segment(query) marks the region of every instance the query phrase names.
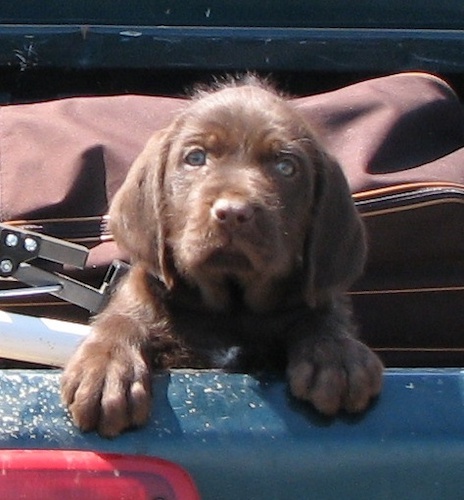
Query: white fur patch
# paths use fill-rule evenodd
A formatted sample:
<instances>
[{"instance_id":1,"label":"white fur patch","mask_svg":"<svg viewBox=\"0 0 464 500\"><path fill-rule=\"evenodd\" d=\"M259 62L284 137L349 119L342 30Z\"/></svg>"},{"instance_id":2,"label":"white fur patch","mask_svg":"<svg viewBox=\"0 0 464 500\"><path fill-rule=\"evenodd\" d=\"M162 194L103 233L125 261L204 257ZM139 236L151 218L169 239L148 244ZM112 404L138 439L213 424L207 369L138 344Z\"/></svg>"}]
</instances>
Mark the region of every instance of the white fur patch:
<instances>
[{"instance_id":1,"label":"white fur patch","mask_svg":"<svg viewBox=\"0 0 464 500\"><path fill-rule=\"evenodd\" d=\"M212 361L215 366L222 368L226 368L234 365L240 353L241 348L238 346L232 346L231 348L218 350L212 353Z\"/></svg>"}]
</instances>

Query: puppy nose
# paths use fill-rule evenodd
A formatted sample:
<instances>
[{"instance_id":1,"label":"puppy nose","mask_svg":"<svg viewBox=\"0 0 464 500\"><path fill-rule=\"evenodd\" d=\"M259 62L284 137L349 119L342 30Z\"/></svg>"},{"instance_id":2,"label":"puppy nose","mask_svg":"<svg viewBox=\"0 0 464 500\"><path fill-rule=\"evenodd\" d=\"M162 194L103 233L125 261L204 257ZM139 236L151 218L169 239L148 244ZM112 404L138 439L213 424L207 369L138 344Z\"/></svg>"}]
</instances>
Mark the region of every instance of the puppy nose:
<instances>
[{"instance_id":1,"label":"puppy nose","mask_svg":"<svg viewBox=\"0 0 464 500\"><path fill-rule=\"evenodd\" d=\"M253 218L255 210L249 203L243 201L220 198L215 201L211 209L211 213L214 219L222 224L239 225L247 223Z\"/></svg>"}]
</instances>

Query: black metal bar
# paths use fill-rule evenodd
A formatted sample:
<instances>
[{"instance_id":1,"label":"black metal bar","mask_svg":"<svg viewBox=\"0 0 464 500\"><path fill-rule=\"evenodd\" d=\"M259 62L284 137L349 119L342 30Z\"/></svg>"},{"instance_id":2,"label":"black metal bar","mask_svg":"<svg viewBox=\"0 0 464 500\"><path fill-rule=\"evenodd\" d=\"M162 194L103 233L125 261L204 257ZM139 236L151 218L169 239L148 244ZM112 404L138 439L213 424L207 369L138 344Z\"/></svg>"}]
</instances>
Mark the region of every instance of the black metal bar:
<instances>
[{"instance_id":1,"label":"black metal bar","mask_svg":"<svg viewBox=\"0 0 464 500\"><path fill-rule=\"evenodd\" d=\"M25 71L34 68L100 69L187 69L244 70L249 69L269 71L386 71L419 70L450 72L462 71L464 67L464 38L462 30L357 28L229 27L182 26L84 25L0 25L0 66L17 67Z\"/></svg>"},{"instance_id":2,"label":"black metal bar","mask_svg":"<svg viewBox=\"0 0 464 500\"><path fill-rule=\"evenodd\" d=\"M60 285L60 289L50 292L51 295L58 297L66 301L84 308L92 312L98 311L103 303L104 296L100 290L57 273L51 273L42 269L26 264L22 264L15 273L14 277L19 281L33 287Z\"/></svg>"},{"instance_id":3,"label":"black metal bar","mask_svg":"<svg viewBox=\"0 0 464 500\"><path fill-rule=\"evenodd\" d=\"M383 28L389 27L404 28L463 28L463 7L462 0L374 0L358 0L354 2L343 0L193 0L186 1L168 0L149 1L145 0L63 0L23 0L19 3L8 0L0 0L1 22L16 24L67 24L71 23L86 25L97 24L188 26L221 26L246 27L265 26L288 27L360 27Z\"/></svg>"},{"instance_id":4,"label":"black metal bar","mask_svg":"<svg viewBox=\"0 0 464 500\"><path fill-rule=\"evenodd\" d=\"M6 276L11 275L20 263L30 261L37 258L42 258L54 262L62 264L66 264L83 269L88 255L88 250L86 247L45 235L5 224L0 224L0 263L3 263L3 270L0 264L0 275ZM11 271L7 272L7 261L11 262Z\"/></svg>"},{"instance_id":5,"label":"black metal bar","mask_svg":"<svg viewBox=\"0 0 464 500\"><path fill-rule=\"evenodd\" d=\"M0 224L0 277L13 278L34 288L17 290L11 293L32 294L43 293L45 289L50 294L94 312L100 308L107 292L106 286L100 290L55 272L51 272L29 264L30 262L39 265L38 258L61 264L66 264L80 268L84 267L88 254L88 248L62 240L4 224Z\"/></svg>"}]
</instances>

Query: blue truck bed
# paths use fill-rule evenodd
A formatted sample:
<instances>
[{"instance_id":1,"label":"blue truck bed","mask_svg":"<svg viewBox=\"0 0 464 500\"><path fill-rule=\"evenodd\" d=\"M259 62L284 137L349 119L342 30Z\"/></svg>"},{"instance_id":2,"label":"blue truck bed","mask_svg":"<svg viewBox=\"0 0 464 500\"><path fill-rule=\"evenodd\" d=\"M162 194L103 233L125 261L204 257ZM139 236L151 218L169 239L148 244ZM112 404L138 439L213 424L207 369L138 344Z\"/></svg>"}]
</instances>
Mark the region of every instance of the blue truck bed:
<instances>
[{"instance_id":1,"label":"blue truck bed","mask_svg":"<svg viewBox=\"0 0 464 500\"><path fill-rule=\"evenodd\" d=\"M113 440L102 439L95 433L82 434L74 428L59 400L59 371L4 370L0 374L0 448L57 449L88 450L157 456L179 463L191 474L204 499L280 499L284 498L351 499L435 499L458 498L464 489L464 371L459 369L391 369L386 372L384 392L364 416L343 415L334 419L323 418L307 406L290 399L283 379L270 377L260 380L241 374L225 374L214 371L197 372L184 370L155 376L153 388L155 396L152 417L147 427L127 433Z\"/></svg>"}]
</instances>

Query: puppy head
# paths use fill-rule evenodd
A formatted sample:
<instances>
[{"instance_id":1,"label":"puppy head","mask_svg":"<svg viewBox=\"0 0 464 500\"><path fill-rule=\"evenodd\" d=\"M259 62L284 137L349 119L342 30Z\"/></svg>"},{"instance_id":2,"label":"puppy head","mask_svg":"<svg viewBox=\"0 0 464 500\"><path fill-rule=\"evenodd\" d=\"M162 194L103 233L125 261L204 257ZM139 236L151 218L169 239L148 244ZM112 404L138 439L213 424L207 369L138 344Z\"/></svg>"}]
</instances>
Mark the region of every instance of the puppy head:
<instances>
[{"instance_id":1,"label":"puppy head","mask_svg":"<svg viewBox=\"0 0 464 500\"><path fill-rule=\"evenodd\" d=\"M354 209L346 182L338 166L324 154L306 123L289 102L255 82L250 85L230 85L194 99L170 126L153 137L132 167L127 179L113 201L110 213L114 238L138 260L144 261L170 288L179 278L199 287L207 304L220 308L228 303L227 288L231 282L240 287L249 306L261 310L271 306L269 291L275 284L289 276L305 275L303 294L307 303L314 307L327 299L333 290L345 287L358 275L364 258L364 243L360 221Z\"/></svg>"}]
</instances>

